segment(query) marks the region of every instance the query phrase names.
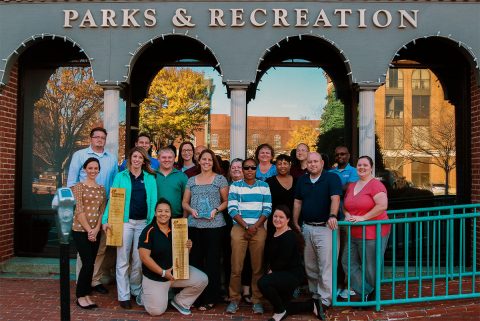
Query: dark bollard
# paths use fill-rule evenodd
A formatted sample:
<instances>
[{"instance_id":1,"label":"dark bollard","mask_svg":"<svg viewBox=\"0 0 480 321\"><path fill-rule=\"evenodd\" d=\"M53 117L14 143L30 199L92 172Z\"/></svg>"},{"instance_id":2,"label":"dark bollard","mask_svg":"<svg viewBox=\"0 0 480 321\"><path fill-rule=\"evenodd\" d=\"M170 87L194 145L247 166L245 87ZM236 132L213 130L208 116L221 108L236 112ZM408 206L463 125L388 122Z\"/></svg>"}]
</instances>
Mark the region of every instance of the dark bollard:
<instances>
[{"instance_id":1,"label":"dark bollard","mask_svg":"<svg viewBox=\"0 0 480 321\"><path fill-rule=\"evenodd\" d=\"M70 321L70 296L69 247L70 232L72 227L73 215L73 209L75 202L71 188L59 188L56 193L52 203L52 208L57 210L56 220L60 246L60 296L61 318L62 321Z\"/></svg>"},{"instance_id":2,"label":"dark bollard","mask_svg":"<svg viewBox=\"0 0 480 321\"><path fill-rule=\"evenodd\" d=\"M61 321L70 321L70 290L69 253L69 244L60 244L60 293Z\"/></svg>"}]
</instances>

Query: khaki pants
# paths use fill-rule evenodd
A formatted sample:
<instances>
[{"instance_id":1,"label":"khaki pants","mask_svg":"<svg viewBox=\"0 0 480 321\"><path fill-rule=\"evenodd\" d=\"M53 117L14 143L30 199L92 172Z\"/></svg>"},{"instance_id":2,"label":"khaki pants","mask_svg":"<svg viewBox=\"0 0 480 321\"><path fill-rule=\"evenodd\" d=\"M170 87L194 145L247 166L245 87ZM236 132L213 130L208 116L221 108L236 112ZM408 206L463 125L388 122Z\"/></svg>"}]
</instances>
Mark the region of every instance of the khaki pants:
<instances>
[{"instance_id":1,"label":"khaki pants","mask_svg":"<svg viewBox=\"0 0 480 321\"><path fill-rule=\"evenodd\" d=\"M155 316L161 315L166 311L168 304L168 294L170 287L183 288L174 298L175 302L183 308L189 309L208 284L208 278L206 274L194 267L190 266L189 269L190 278L187 280L176 280L172 282L168 281L164 282L155 281L143 276L142 283L142 298L145 309L150 315Z\"/></svg>"},{"instance_id":2,"label":"khaki pants","mask_svg":"<svg viewBox=\"0 0 480 321\"><path fill-rule=\"evenodd\" d=\"M258 280L263 276L263 265L264 249L266 237L266 231L263 227L259 228L256 234L250 239L244 238L246 231L237 224L232 227L231 234L231 246L232 250L231 259L231 273L229 291L229 296L232 301L239 302L241 298L241 276L243 268L243 265L246 254L247 248L249 249L252 268L252 301L254 304L261 303L262 295L257 285Z\"/></svg>"}]
</instances>

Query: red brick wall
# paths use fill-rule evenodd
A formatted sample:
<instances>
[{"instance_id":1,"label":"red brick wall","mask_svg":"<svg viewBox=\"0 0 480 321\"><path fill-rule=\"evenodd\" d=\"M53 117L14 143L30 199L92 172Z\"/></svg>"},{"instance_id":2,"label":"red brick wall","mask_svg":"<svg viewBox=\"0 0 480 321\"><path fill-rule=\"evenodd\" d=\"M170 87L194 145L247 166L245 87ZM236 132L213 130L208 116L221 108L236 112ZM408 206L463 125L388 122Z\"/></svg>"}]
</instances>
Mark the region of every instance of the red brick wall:
<instances>
[{"instance_id":1,"label":"red brick wall","mask_svg":"<svg viewBox=\"0 0 480 321\"><path fill-rule=\"evenodd\" d=\"M480 87L477 82L473 71L471 74L471 119L472 121L471 126L472 138L471 145L472 155L471 159L472 171L472 203L480 203Z\"/></svg>"},{"instance_id":2,"label":"red brick wall","mask_svg":"<svg viewBox=\"0 0 480 321\"><path fill-rule=\"evenodd\" d=\"M472 121L471 125L472 139L471 145L472 153L471 161L472 171L472 203L480 203L480 87L475 78L474 72L472 72L471 77L471 117ZM475 236L477 252L477 266L480 266L480 221L477 221L477 235Z\"/></svg>"},{"instance_id":3,"label":"red brick wall","mask_svg":"<svg viewBox=\"0 0 480 321\"><path fill-rule=\"evenodd\" d=\"M480 87L475 78L475 71L472 71L471 76L471 116L472 122L471 126L472 136L472 140L471 144L472 154L471 162L472 166L472 203L480 203ZM477 266L480 266L480 221L477 221L477 235L475 236L477 252Z\"/></svg>"},{"instance_id":4,"label":"red brick wall","mask_svg":"<svg viewBox=\"0 0 480 321\"><path fill-rule=\"evenodd\" d=\"M13 256L14 250L14 199L15 177L16 139L17 103L18 68L15 65L11 72L9 82L0 92L0 165L0 262L1 262Z\"/></svg>"}]
</instances>

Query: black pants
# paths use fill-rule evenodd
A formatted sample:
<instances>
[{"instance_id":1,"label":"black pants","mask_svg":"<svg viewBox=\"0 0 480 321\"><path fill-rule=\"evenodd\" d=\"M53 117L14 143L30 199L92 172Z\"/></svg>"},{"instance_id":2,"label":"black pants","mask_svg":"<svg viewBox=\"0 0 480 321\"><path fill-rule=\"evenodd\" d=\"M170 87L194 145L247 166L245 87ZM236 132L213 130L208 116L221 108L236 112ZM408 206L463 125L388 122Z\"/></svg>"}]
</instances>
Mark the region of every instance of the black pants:
<instances>
[{"instance_id":1,"label":"black pants","mask_svg":"<svg viewBox=\"0 0 480 321\"><path fill-rule=\"evenodd\" d=\"M191 227L189 230L189 235L193 244L190 256L190 264L206 273L209 281L207 286L197 301L197 304L207 304L216 303L220 300L221 280L221 256L222 244L224 233L224 227L216 228L199 228Z\"/></svg>"},{"instance_id":2,"label":"black pants","mask_svg":"<svg viewBox=\"0 0 480 321\"><path fill-rule=\"evenodd\" d=\"M76 247L79 254L82 262L82 266L78 276L76 291L76 298L87 296L91 291L91 285L94 268L95 259L97 254L100 242L100 235L97 236L97 240L94 242L88 241L88 232L82 232L72 231L72 236L75 242Z\"/></svg>"},{"instance_id":3,"label":"black pants","mask_svg":"<svg viewBox=\"0 0 480 321\"><path fill-rule=\"evenodd\" d=\"M286 271L277 271L263 276L258 282L258 286L263 295L272 305L275 313L281 313L285 311L291 300L293 292L301 283L301 281L296 274Z\"/></svg>"}]
</instances>

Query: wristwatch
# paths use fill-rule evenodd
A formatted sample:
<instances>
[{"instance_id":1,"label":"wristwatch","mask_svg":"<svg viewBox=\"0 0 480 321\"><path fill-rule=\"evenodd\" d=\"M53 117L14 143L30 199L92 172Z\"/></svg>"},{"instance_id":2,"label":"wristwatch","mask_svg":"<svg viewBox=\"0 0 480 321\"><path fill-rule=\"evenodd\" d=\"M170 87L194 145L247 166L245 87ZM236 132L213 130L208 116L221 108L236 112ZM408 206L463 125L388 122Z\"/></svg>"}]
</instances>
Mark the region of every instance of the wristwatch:
<instances>
[{"instance_id":1,"label":"wristwatch","mask_svg":"<svg viewBox=\"0 0 480 321\"><path fill-rule=\"evenodd\" d=\"M244 228L246 231L249 229L249 225L245 225Z\"/></svg>"}]
</instances>

